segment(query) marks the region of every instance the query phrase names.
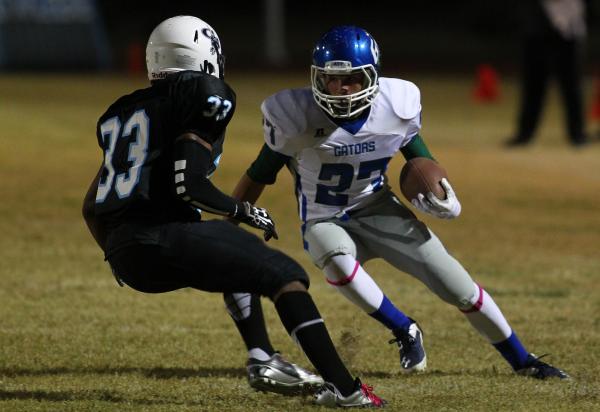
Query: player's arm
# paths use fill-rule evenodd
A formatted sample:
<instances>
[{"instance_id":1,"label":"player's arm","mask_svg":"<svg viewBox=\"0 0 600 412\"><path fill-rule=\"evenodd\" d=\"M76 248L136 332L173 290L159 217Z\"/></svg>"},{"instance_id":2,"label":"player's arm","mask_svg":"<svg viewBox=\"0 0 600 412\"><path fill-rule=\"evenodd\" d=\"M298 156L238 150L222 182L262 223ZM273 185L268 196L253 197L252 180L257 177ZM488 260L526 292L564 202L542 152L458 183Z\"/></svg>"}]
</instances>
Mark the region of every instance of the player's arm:
<instances>
[{"instance_id":1,"label":"player's arm","mask_svg":"<svg viewBox=\"0 0 600 412\"><path fill-rule=\"evenodd\" d=\"M272 184L276 181L276 177L279 171L285 165L290 158L272 150L265 144L264 144L256 160L251 165L247 171L241 177L232 193L232 197L240 201L246 201L254 204L258 199L262 193L266 185ZM229 219L230 222L236 224L233 219Z\"/></svg>"},{"instance_id":2,"label":"player's arm","mask_svg":"<svg viewBox=\"0 0 600 412\"><path fill-rule=\"evenodd\" d=\"M461 205L449 181L445 178L440 182L446 193L446 199L438 199L432 192L426 193L420 193L416 199L412 199L411 202L415 207L421 211L443 219L452 219L458 217L461 211ZM425 143L419 134L416 134L410 142L400 150L407 160L417 157L425 157L435 161Z\"/></svg>"},{"instance_id":3,"label":"player's arm","mask_svg":"<svg viewBox=\"0 0 600 412\"><path fill-rule=\"evenodd\" d=\"M90 185L83 202L82 213L87 226L100 248L104 251L106 242L107 234L106 228L99 219L97 219L95 212L95 202L98 185L103 169L103 164Z\"/></svg>"},{"instance_id":4,"label":"player's arm","mask_svg":"<svg viewBox=\"0 0 600 412\"><path fill-rule=\"evenodd\" d=\"M435 160L429 150L421 136L418 134L416 134L409 143L400 149L402 153L406 160L409 160L416 157L425 157L430 159Z\"/></svg>"},{"instance_id":5,"label":"player's arm","mask_svg":"<svg viewBox=\"0 0 600 412\"><path fill-rule=\"evenodd\" d=\"M229 217L245 223L253 227L264 230L265 241L273 237L277 238L273 222L266 210L252 206L249 202L239 201L225 194L212 184L207 176L212 165L211 144L194 133L186 133L175 139L173 176L176 195L183 201L194 207L216 214Z\"/></svg>"},{"instance_id":6,"label":"player's arm","mask_svg":"<svg viewBox=\"0 0 600 412\"><path fill-rule=\"evenodd\" d=\"M251 165L244 175L241 177L232 194L233 197L241 201L248 201L253 204L258 200L265 186L275 183L277 174L285 164L289 161L289 157L271 150L265 143L256 159Z\"/></svg>"},{"instance_id":7,"label":"player's arm","mask_svg":"<svg viewBox=\"0 0 600 412\"><path fill-rule=\"evenodd\" d=\"M240 201L247 201L253 204L258 200L264 189L265 185L254 180L246 173L242 175L232 193L232 197Z\"/></svg>"}]
</instances>

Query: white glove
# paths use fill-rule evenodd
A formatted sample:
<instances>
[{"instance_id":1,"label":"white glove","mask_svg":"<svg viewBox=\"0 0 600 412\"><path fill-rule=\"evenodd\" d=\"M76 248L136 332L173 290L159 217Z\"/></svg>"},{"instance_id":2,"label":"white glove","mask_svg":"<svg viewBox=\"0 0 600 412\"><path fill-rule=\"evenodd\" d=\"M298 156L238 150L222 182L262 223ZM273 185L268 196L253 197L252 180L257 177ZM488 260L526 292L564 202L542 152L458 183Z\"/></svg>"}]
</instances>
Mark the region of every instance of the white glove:
<instances>
[{"instance_id":1,"label":"white glove","mask_svg":"<svg viewBox=\"0 0 600 412\"><path fill-rule=\"evenodd\" d=\"M421 193L417 194L417 199L412 199L411 202L417 209L425 213L427 213L442 219L452 219L458 217L461 211L461 205L456 196L454 191L445 177L440 182L446 193L446 199L441 200L435 196L432 192L428 192L426 196Z\"/></svg>"}]
</instances>

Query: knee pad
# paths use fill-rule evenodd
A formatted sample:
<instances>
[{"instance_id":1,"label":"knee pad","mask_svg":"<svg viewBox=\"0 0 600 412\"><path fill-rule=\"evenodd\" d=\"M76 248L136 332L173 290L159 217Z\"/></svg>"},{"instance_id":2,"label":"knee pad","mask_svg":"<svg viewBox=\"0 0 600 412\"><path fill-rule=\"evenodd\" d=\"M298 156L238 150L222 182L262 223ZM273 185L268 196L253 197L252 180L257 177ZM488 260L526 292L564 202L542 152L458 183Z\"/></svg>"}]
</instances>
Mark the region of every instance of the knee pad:
<instances>
[{"instance_id":1,"label":"knee pad","mask_svg":"<svg viewBox=\"0 0 600 412\"><path fill-rule=\"evenodd\" d=\"M467 313L473 311L479 310L482 305L483 294L484 292L481 286L474 282L473 283L473 290L471 294L462 298L459 305L456 305L460 311Z\"/></svg>"},{"instance_id":2,"label":"knee pad","mask_svg":"<svg viewBox=\"0 0 600 412\"><path fill-rule=\"evenodd\" d=\"M450 287L446 286L442 287L443 291L439 290L435 290L436 294L445 301L455 306L460 310L463 311L471 309L477 302L480 295L479 290L479 286L475 283L471 281L469 282L466 281L462 282L458 282L451 285Z\"/></svg>"},{"instance_id":3,"label":"knee pad","mask_svg":"<svg viewBox=\"0 0 600 412\"><path fill-rule=\"evenodd\" d=\"M230 294L225 294L224 297L226 308L229 314L235 321L238 321L249 318L251 314L251 294L247 293L232 293Z\"/></svg>"},{"instance_id":4,"label":"knee pad","mask_svg":"<svg viewBox=\"0 0 600 412\"><path fill-rule=\"evenodd\" d=\"M345 229L331 222L321 222L309 226L306 231L304 237L308 245L308 252L314 264L321 269L322 269L329 258L336 255L342 255L346 254L351 255L356 258L357 252L357 248L355 243Z\"/></svg>"}]
</instances>

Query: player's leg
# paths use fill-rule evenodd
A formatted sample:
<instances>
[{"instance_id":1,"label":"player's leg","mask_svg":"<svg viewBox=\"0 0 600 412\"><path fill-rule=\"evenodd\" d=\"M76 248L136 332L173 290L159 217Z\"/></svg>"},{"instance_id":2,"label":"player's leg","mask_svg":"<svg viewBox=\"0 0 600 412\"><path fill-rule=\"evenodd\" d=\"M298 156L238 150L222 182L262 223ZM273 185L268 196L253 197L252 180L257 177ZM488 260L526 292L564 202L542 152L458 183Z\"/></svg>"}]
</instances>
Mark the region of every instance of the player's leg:
<instances>
[{"instance_id":1,"label":"player's leg","mask_svg":"<svg viewBox=\"0 0 600 412\"><path fill-rule=\"evenodd\" d=\"M393 332L395 338L401 346L401 365L404 372L422 371L426 366L426 356L422 342L422 332L414 320L408 317L395 306L357 260L357 244L342 227L331 221L310 224L305 231L305 240L308 245L308 251L314 263L324 271L328 283L334 287L349 300Z\"/></svg>"},{"instance_id":2,"label":"player's leg","mask_svg":"<svg viewBox=\"0 0 600 412\"><path fill-rule=\"evenodd\" d=\"M111 254L108 259L114 275L120 285L124 284L140 292L147 293L165 293L186 287L186 285L165 276L162 273L168 273L169 267L157 258L160 253L160 247L157 245L135 245L117 251Z\"/></svg>"},{"instance_id":3,"label":"player's leg","mask_svg":"<svg viewBox=\"0 0 600 412\"><path fill-rule=\"evenodd\" d=\"M564 378L568 377L564 372L540 361L527 351L511 327L493 298L479 285L474 282L464 268L446 250L434 234L430 232L431 238L418 256L425 261L418 277L426 278L426 283L442 299L458 308L472 325L488 342L492 344L511 366L515 371L534 376L541 379L553 376Z\"/></svg>"},{"instance_id":4,"label":"player's leg","mask_svg":"<svg viewBox=\"0 0 600 412\"><path fill-rule=\"evenodd\" d=\"M532 140L538 125L548 87L548 81L550 68L549 55L551 46L547 45L545 39L533 38L528 38L524 43L522 65L521 88L521 98L519 115L518 120L518 129L514 144L525 144Z\"/></svg>"},{"instance_id":5,"label":"player's leg","mask_svg":"<svg viewBox=\"0 0 600 412\"><path fill-rule=\"evenodd\" d=\"M302 348L305 354L323 377L327 383L317 395L317 403L328 406L383 406L384 402L370 391L368 387L352 377L339 357L319 312L310 296L307 292L302 282L297 281L283 286L273 297L276 309L286 329L290 335Z\"/></svg>"},{"instance_id":6,"label":"player's leg","mask_svg":"<svg viewBox=\"0 0 600 412\"><path fill-rule=\"evenodd\" d=\"M286 360L282 355L274 350L269 339L260 302L260 296L248 293L229 293L224 295L227 309L243 339L248 351L248 360L246 364L247 376L249 385L255 389L289 395L305 392L311 388L317 387L323 383L322 378L299 366Z\"/></svg>"},{"instance_id":7,"label":"player's leg","mask_svg":"<svg viewBox=\"0 0 600 412\"><path fill-rule=\"evenodd\" d=\"M373 394L368 386L362 384L357 377L354 381L339 357L319 312L310 296L301 282L294 282L286 285L275 294L273 300L280 317L286 329L290 335L303 349L305 353L327 382L316 396L316 403L327 406L361 406L382 407L386 402Z\"/></svg>"},{"instance_id":8,"label":"player's leg","mask_svg":"<svg viewBox=\"0 0 600 412\"><path fill-rule=\"evenodd\" d=\"M443 300L455 306L464 313L475 329L495 347L516 371L526 368L534 361L511 328L496 303L486 291L474 282L462 265L448 253L438 238L405 207L392 197L370 208L362 214L357 214L354 230L360 231L361 238L371 249L380 251L380 256L397 268L418 278ZM547 373L553 373L548 368Z\"/></svg>"},{"instance_id":9,"label":"player's leg","mask_svg":"<svg viewBox=\"0 0 600 412\"><path fill-rule=\"evenodd\" d=\"M556 69L557 78L565 108L567 131L570 142L574 145L586 144L584 113L583 102L584 104L582 80L583 53L581 40L573 39L562 39L556 39L556 46L553 63Z\"/></svg>"},{"instance_id":10,"label":"player's leg","mask_svg":"<svg viewBox=\"0 0 600 412\"><path fill-rule=\"evenodd\" d=\"M227 311L234 322L247 348L249 359L255 359L261 361L267 361L276 353L272 346L267 332L259 296L246 293L231 293L223 295Z\"/></svg>"},{"instance_id":11,"label":"player's leg","mask_svg":"<svg viewBox=\"0 0 600 412\"><path fill-rule=\"evenodd\" d=\"M165 243L167 249L166 254L173 253L176 271L172 276L184 280L189 286L208 291L231 293L247 292L272 298L276 304L276 308L284 325L292 338L297 341L309 359L326 381L332 383L341 395L335 402L357 402L361 404L374 405L381 401L353 379L337 354L321 316L306 289L309 283L308 275L294 260L277 250L269 248L257 237L229 223L222 221L209 221L203 223L184 225L173 225L172 230L167 232Z\"/></svg>"}]
</instances>

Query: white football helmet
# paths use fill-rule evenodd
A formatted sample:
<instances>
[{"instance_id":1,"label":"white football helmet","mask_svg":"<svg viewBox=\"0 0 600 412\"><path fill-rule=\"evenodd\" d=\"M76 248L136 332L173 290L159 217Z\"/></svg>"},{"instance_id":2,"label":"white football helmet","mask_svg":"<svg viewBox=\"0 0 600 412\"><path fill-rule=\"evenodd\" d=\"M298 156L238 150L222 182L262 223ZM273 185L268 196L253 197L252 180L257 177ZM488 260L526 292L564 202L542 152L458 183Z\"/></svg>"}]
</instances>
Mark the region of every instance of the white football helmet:
<instances>
[{"instance_id":1,"label":"white football helmet","mask_svg":"<svg viewBox=\"0 0 600 412\"><path fill-rule=\"evenodd\" d=\"M224 75L224 56L221 49L221 45L218 35L211 26L199 18L191 16L176 16L161 22L152 32L149 38L146 49L146 61L149 81L165 78L170 73L186 70L200 71L222 79Z\"/></svg>"}]
</instances>

